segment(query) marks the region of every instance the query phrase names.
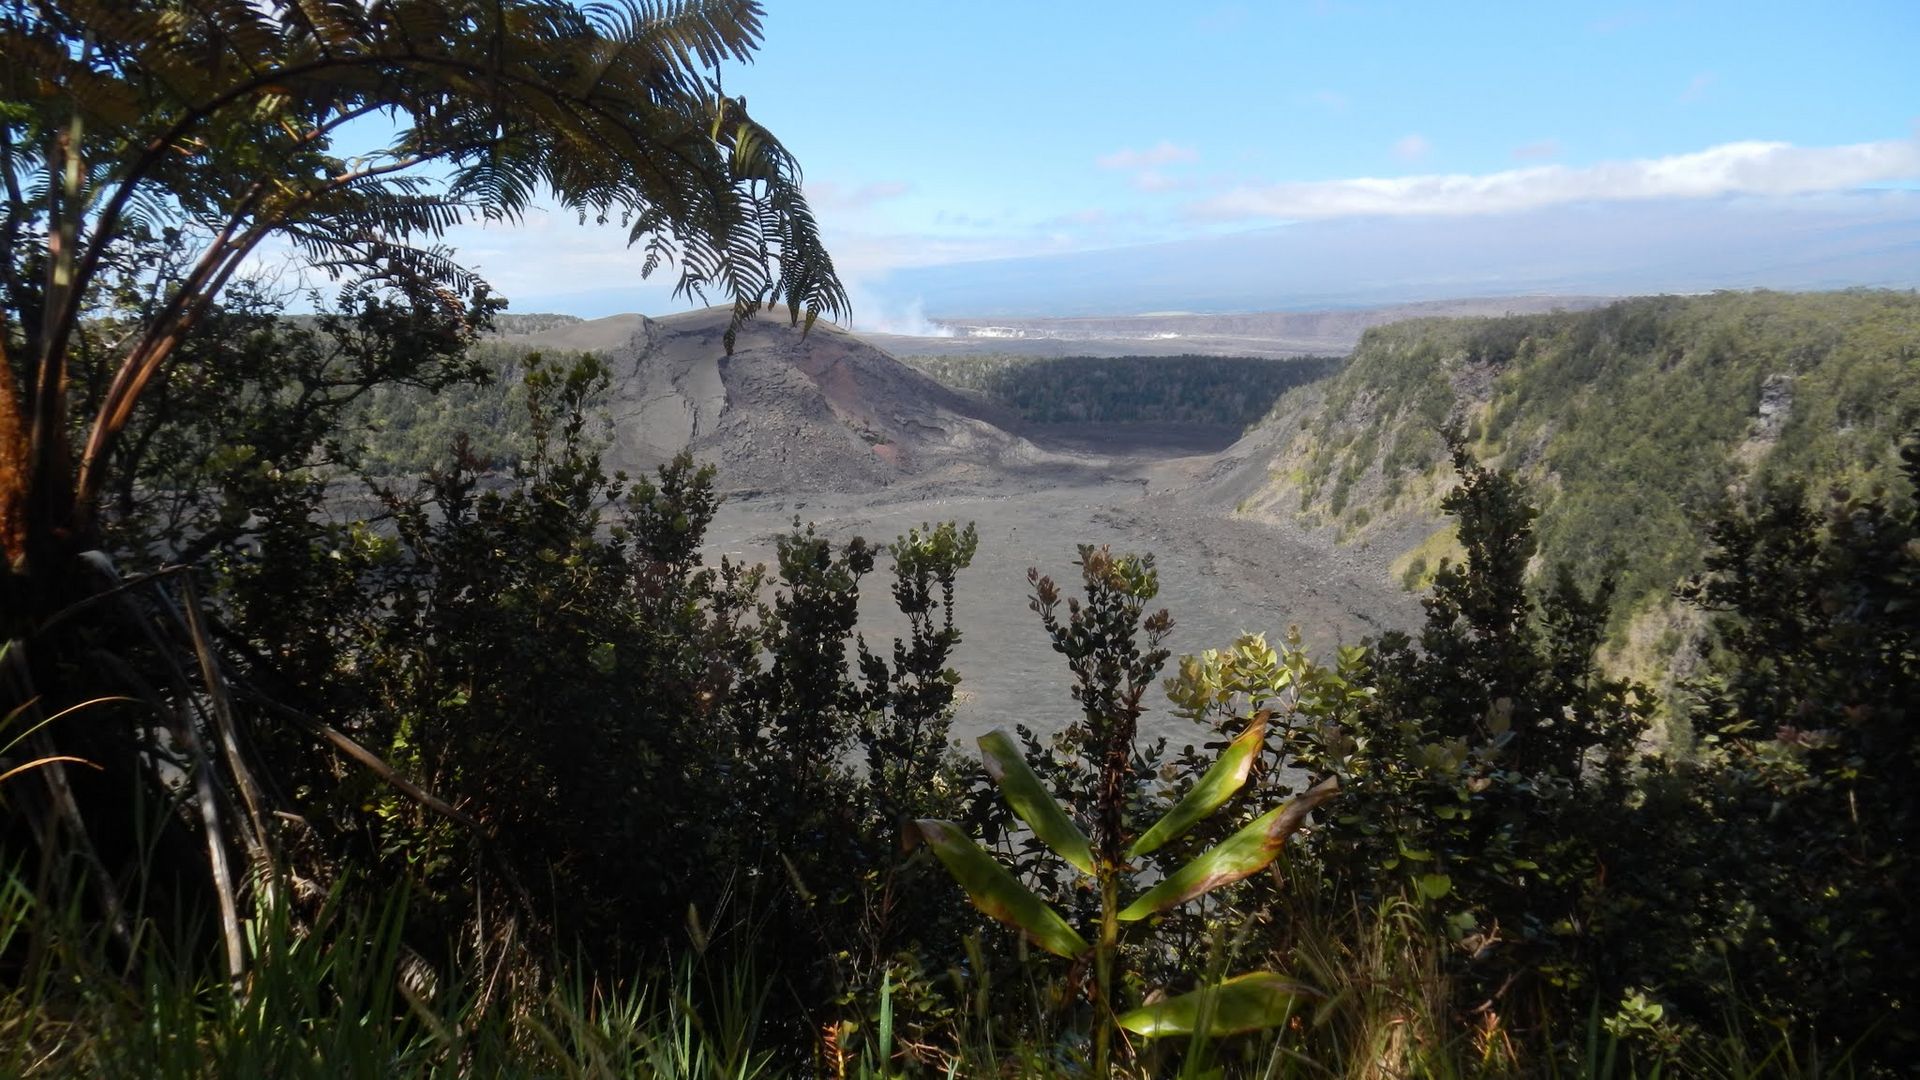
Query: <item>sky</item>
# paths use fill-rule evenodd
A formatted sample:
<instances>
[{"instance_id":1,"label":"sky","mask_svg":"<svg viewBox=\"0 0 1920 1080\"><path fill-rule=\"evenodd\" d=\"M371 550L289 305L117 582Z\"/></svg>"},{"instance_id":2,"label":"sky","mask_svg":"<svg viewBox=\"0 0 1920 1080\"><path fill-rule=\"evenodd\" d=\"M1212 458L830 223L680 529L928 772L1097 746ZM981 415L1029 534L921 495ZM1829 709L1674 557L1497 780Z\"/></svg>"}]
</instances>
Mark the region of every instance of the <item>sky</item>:
<instances>
[{"instance_id":1,"label":"sky","mask_svg":"<svg viewBox=\"0 0 1920 1080\"><path fill-rule=\"evenodd\" d=\"M1755 286L1920 285L1920 0L1874 3L1372 3L927 3L767 0L764 43L754 63L727 67L722 79L803 163L810 200L855 302L855 326L902 330L931 315L1274 308L1542 291L1615 293ZM454 240L520 311L555 310L584 315L673 310L664 283L643 284L621 234L538 213L518 226L463 230ZM1172 281L1154 265L1196 267Z\"/></svg>"}]
</instances>

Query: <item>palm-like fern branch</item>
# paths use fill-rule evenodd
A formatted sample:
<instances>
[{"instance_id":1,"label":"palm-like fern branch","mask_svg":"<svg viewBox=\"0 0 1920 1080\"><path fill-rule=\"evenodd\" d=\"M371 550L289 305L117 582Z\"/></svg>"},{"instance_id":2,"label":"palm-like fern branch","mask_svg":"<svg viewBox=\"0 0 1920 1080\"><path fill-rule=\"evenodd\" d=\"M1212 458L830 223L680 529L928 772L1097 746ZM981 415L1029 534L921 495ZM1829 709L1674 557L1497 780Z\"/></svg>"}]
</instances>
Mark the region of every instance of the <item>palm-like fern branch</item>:
<instances>
[{"instance_id":1,"label":"palm-like fern branch","mask_svg":"<svg viewBox=\"0 0 1920 1080\"><path fill-rule=\"evenodd\" d=\"M17 572L34 560L29 535L84 534L109 450L140 394L246 258L268 237L280 235L342 275L416 277L423 288L471 292L480 282L434 243L457 223L478 218L517 219L545 195L583 218L621 225L644 252L643 272L674 265L680 295L726 294L742 319L762 303L786 303L793 318L844 314L848 302L801 191L799 165L777 139L718 89L717 66L750 58L762 36L757 0L606 0L577 6L554 0L19 0L0 9L0 177L7 197L0 227L0 349L19 350L30 378L0 387L0 508L0 541ZM111 248L131 231L177 228L208 240L173 294L153 306L92 422L84 450L69 464L55 388L64 384L65 350ZM340 145L380 115L396 129L388 145L354 156Z\"/></svg>"}]
</instances>

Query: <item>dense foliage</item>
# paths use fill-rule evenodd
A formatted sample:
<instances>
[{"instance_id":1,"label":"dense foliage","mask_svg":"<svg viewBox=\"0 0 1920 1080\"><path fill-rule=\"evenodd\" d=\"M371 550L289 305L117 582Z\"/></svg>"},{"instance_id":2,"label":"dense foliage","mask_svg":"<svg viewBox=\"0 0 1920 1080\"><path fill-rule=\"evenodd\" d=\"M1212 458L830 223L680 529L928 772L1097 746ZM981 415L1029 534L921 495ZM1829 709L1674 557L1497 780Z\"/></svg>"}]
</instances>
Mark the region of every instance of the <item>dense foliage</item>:
<instances>
[{"instance_id":1,"label":"dense foliage","mask_svg":"<svg viewBox=\"0 0 1920 1080\"><path fill-rule=\"evenodd\" d=\"M661 1017L748 1015L713 1052L736 1060L865 1062L936 1074L955 1061L1075 1075L1101 1057L1092 970L1052 959L978 920L928 851L901 849L902 821L943 817L988 843L1031 891L1077 926L1098 926L1112 907L1017 821L986 775L947 745L955 692L953 598L977 545L969 528L929 525L886 546L834 543L797 521L768 568L704 563L700 539L716 505L711 473L683 459L642 480L604 475L592 439L609 372L591 358L516 358L517 390L474 390L522 411L512 455L481 454L457 434L424 473L378 477L349 500L378 383L475 378L472 316L441 322L351 291L337 312L290 321L255 303L223 311L195 341L218 379L156 394L134 425L169 453L125 458L132 482L109 531L130 574L192 553L190 569L130 583L124 613L68 620L39 637L49 711L104 692L150 751L193 771L192 737L218 749L230 714L263 784L233 791L223 822L270 816L247 903L331 951L365 895L406 896L373 934L387 952L338 952L380 1037L297 996L307 952L240 952L341 1046L413 1069L453 1053L426 1016L459 1016L480 1062L671 1050ZM1297 636L1273 647L1257 636L1182 661L1166 692L1196 724L1192 746L1135 743L1129 729L1167 658L1150 557L1083 549L1079 597L1033 573L1033 608L1072 672L1086 722L1019 739L1028 767L1106 852L1189 798L1233 740L1260 733L1243 789L1175 840L1125 860L1142 882L1164 881L1315 782L1336 777L1342 792L1279 866L1152 915L1116 941L1111 1002L1128 1010L1259 967L1284 974L1294 1022L1272 1036L1111 1044L1114 1067L1150 1075L1200 1060L1253 1071L1304 1058L1353 1074L1382 1053L1419 1068L1494 1074L1592 1062L1593 1044L1646 1066L1725 1068L1766 1055L1874 1075L1909 1058L1912 989L1914 772L1916 517L1908 494L1836 492L1822 509L1794 485L1762 486L1710 528L1704 571L1679 592L1711 615L1707 650L1681 702L1697 736L1655 755L1642 741L1651 695L1597 669L1612 590L1537 571L1539 516L1515 472L1479 466L1456 440L1451 513L1464 556L1435 572L1423 628L1313 660ZM124 824L98 815L141 765L106 740L69 742L107 772L70 773L97 865L135 886L109 893L205 956L207 825L146 803ZM94 910L99 941L33 961L99 974L129 955L95 889L74 886L17 909L23 942L57 910ZM238 1017L196 1024L184 1064L268 1052ZM857 597L882 572L908 630L890 646L858 637ZM383 998L383 986L424 969L452 989L423 1005ZM712 990L655 990L679 962L732 973ZM67 1027L28 1025L34 1040L126 1066ZM115 998L89 996L45 1008L87 1010L108 1028L133 1022ZM214 683L179 670L173 641L210 648ZM571 1026L566 1042L529 1050L526 1016ZM227 990L183 968L181 992L218 1003ZM9 798L40 799L32 776L8 782ZM628 998L569 990L555 971ZM1907 486L1920 485L1919 447L1908 452Z\"/></svg>"},{"instance_id":2,"label":"dense foliage","mask_svg":"<svg viewBox=\"0 0 1920 1080\"><path fill-rule=\"evenodd\" d=\"M594 439L610 373L594 359L479 352L500 303L429 241L459 219L518 214L539 186L677 261L682 285L812 313L844 304L785 151L706 75L759 40L754 3L576 5L531 0L196 4L71 2L0 7L0 548L0 799L0 1059L10 1071L257 1075L838 1075L1497 1074L1634 1071L1898 1075L1915 1060L1916 700L1920 700L1920 444L1909 444L1899 493L1891 443L1916 420L1916 298L1894 293L1633 300L1593 313L1381 329L1316 397L1295 462L1308 511L1336 516L1443 490L1463 558L1433 571L1424 627L1314 659L1296 635L1184 658L1165 690L1195 725L1192 746L1134 738L1169 653L1151 556L1082 547L1079 596L1032 570L1032 609L1070 671L1083 722L992 743L986 772L953 751L955 594L979 547L971 526L930 522L883 546L793 522L769 567L706 562L702 541L718 505L713 473L682 457L644 478L606 474ZM1037 421L1242 423L1326 363L1192 358L988 362L957 375ZM1596 663L1616 603L1663 593L1678 587L1708 628L1676 711L1692 724L1657 753L1644 739L1650 695ZM997 849L986 864L1100 942L1005 933L971 912L929 849L946 824ZM319 315L296 319L228 277L269 237L285 238L348 277ZM1261 987L1261 1036L1208 1040L1213 987L1250 967L1288 974ZM858 603L876 575L887 584L906 636L867 641ZM391 144L357 156L335 142L371 114L402 117ZM1302 841L1280 807L1332 798ZM1077 832L1092 884L1049 853ZM1422 428L1460 413L1466 435L1433 443ZM1818 502L1784 476L1849 482ZM1139 823L1182 822L1148 845Z\"/></svg>"},{"instance_id":3,"label":"dense foliage","mask_svg":"<svg viewBox=\"0 0 1920 1080\"><path fill-rule=\"evenodd\" d=\"M1775 1016L1806 1017L1839 1040L1859 1039L1877 1061L1912 1060L1920 1048L1910 1016L1920 987L1920 925L1912 900L1920 886L1920 865L1910 847L1920 823L1920 486L1920 437L1905 444L1903 492L1859 495L1840 488L1814 499L1798 483L1771 484L1713 525L1705 571L1684 583L1678 595L1712 615L1703 672L1688 687L1698 754L1682 770L1694 783L1695 813L1711 825L1688 848L1667 848L1657 870L1697 891L1695 921L1711 926L1742 977L1741 989ZM1691 957L1696 968L1719 957ZM1804 991L1819 986L1817 1002Z\"/></svg>"},{"instance_id":4,"label":"dense foliage","mask_svg":"<svg viewBox=\"0 0 1920 1080\"><path fill-rule=\"evenodd\" d=\"M1336 362L1322 358L1275 359L1197 355L1045 358L996 354L990 355L904 357L904 361L947 385L981 393L1034 423L1178 423L1244 427L1260 419L1285 390L1326 375Z\"/></svg>"},{"instance_id":5,"label":"dense foliage","mask_svg":"<svg viewBox=\"0 0 1920 1080\"><path fill-rule=\"evenodd\" d=\"M584 321L580 317L555 313L535 313L517 314L500 313L494 318L494 327L497 332L504 335L533 334L574 325Z\"/></svg>"},{"instance_id":6,"label":"dense foliage","mask_svg":"<svg viewBox=\"0 0 1920 1080\"><path fill-rule=\"evenodd\" d=\"M490 468L510 468L522 462L532 447L531 415L527 407L525 378L530 362L564 366L581 360L581 354L530 350L483 338L469 346L466 354L478 377L434 388L390 382L373 387L344 421L359 440L353 449L355 466L368 474L393 477L420 476L443 464L455 439L464 439L467 453ZM600 421L605 401L598 399L583 402L592 420Z\"/></svg>"},{"instance_id":7,"label":"dense foliage","mask_svg":"<svg viewBox=\"0 0 1920 1080\"><path fill-rule=\"evenodd\" d=\"M290 874L296 903L331 884L410 897L408 947L439 966L522 967L548 951L584 950L583 975L619 977L695 946L802 991L770 1004L775 1030L793 1038L802 1017L838 1012L912 941L950 952L964 922L897 849L902 819L955 810L961 788L946 738L955 687L953 591L977 544L970 526L926 525L887 545L833 544L796 522L771 568L702 561L701 538L718 502L711 472L682 457L641 481L605 475L589 433L609 375L590 356L562 364L522 357L525 452L507 469L456 438L424 478L353 483L352 394L333 404L334 425L284 423L284 403L324 399L380 340L418 368L446 338L386 337L394 311L370 305L301 321L241 313L198 340L223 354L312 358L264 373L245 362L201 369L227 380L147 399L180 454L130 462L133 513L112 521L126 570L185 565L187 573L134 584L126 614L72 622L38 636L50 712L88 697L122 693L140 703L122 717L147 747L227 739L202 709L239 717L249 761L230 827L264 838L239 888L279 891L254 875ZM121 907L157 884L119 815L153 821L151 841L181 858L161 878L169 892L147 915L188 920L208 896L191 871L194 845L219 836L142 798L117 805L149 765L120 753L115 730L68 725L66 745L105 772L77 779L89 850L118 884L73 895ZM207 624L192 645L220 656L204 687L185 680L164 642L139 643L183 608ZM905 638L870 646L855 627L861 583L879 567L907 624ZM103 654L116 659L84 678L75 667ZM224 443L208 434L220 427L249 441Z\"/></svg>"},{"instance_id":8,"label":"dense foliage","mask_svg":"<svg viewBox=\"0 0 1920 1080\"><path fill-rule=\"evenodd\" d=\"M1714 611L1702 673L1686 690L1699 747L1655 756L1644 747L1648 691L1597 671L1610 586L1585 594L1562 572L1543 590L1527 585L1535 513L1510 473L1478 467L1454 444L1461 483L1447 499L1467 555L1436 574L1422 632L1344 651L1333 669L1251 637L1230 650L1187 659L1170 690L1177 704L1204 721L1278 712L1275 756L1344 781L1334 816L1306 839L1294 869L1321 879L1316 891L1371 905L1410 896L1444 945L1437 973L1484 1054L1513 1061L1573 1036L1588 1007L1641 1063L1700 1064L1754 1045L1740 1030L1760 1017L1787 1034L1782 1054L1813 1067L1892 1075L1916 1052L1905 1016L1915 1007L1914 859L1903 849L1915 826L1913 772L1920 756L1911 703L1920 698L1915 627L1920 438L1906 448L1909 493L1861 498L1839 491L1823 515L1792 485L1725 512L1708 536L1708 570L1679 590L1683 601ZM1302 903L1283 889L1249 903L1299 912ZM1295 957L1319 950L1280 935Z\"/></svg>"}]
</instances>

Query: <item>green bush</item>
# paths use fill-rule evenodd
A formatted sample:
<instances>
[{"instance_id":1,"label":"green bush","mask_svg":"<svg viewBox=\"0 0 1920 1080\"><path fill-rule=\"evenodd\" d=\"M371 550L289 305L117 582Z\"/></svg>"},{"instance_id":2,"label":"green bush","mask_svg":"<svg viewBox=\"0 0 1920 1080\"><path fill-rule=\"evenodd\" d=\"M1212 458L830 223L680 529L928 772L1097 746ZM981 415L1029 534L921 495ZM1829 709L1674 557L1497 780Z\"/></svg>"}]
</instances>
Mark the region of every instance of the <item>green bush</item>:
<instances>
[{"instance_id":1,"label":"green bush","mask_svg":"<svg viewBox=\"0 0 1920 1080\"><path fill-rule=\"evenodd\" d=\"M1900 1020L1914 1005L1914 869L1902 839L1912 832L1920 751L1910 711L1920 697L1915 590L1920 581L1920 534L1912 502L1837 493L1821 515L1791 486L1762 494L1712 528L1706 573L1681 590L1685 600L1716 613L1707 657L1689 692L1699 751L1653 756L1642 743L1651 701L1642 688L1604 676L1595 665L1611 593L1580 590L1563 571L1547 591L1527 586L1535 514L1511 473L1475 466L1454 443L1461 484L1447 497L1466 557L1436 572L1422 632L1343 651L1331 669L1309 660L1296 636L1277 654L1259 638L1184 661L1171 693L1184 712L1214 724L1271 711L1278 740L1272 760L1301 762L1310 780L1337 775L1344 790L1328 826L1310 832L1291 869L1316 884L1292 892L1248 881L1235 909L1297 913L1350 902L1366 910L1408 898L1439 953L1424 990L1485 1021L1472 1041L1511 1068L1595 1060L1600 1038L1630 1067L1898 1075L1915 1052L1911 1027ZM1276 928L1276 968L1326 951ZM1906 452L1909 481L1920 494L1920 442ZM1300 781L1273 774L1285 792Z\"/></svg>"}]
</instances>

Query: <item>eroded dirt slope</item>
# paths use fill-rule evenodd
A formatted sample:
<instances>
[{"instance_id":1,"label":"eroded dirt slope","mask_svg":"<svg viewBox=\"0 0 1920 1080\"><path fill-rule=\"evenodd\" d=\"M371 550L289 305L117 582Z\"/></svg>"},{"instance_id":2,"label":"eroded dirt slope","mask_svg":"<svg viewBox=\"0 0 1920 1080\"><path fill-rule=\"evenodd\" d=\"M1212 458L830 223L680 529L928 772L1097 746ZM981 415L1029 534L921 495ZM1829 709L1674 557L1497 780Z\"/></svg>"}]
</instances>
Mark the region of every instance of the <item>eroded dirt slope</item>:
<instances>
[{"instance_id":1,"label":"eroded dirt slope","mask_svg":"<svg viewBox=\"0 0 1920 1080\"><path fill-rule=\"evenodd\" d=\"M805 334L777 313L765 313L741 328L730 356L723 343L730 310L719 307L658 319L621 315L512 339L533 347L594 349L614 370L608 464L631 472L651 467L685 448L717 466L725 489L791 492L866 491L906 482L991 480L1001 470L1042 466L1055 457L1008 430L1012 420L994 406L948 389L835 325L820 322Z\"/></svg>"}]
</instances>

